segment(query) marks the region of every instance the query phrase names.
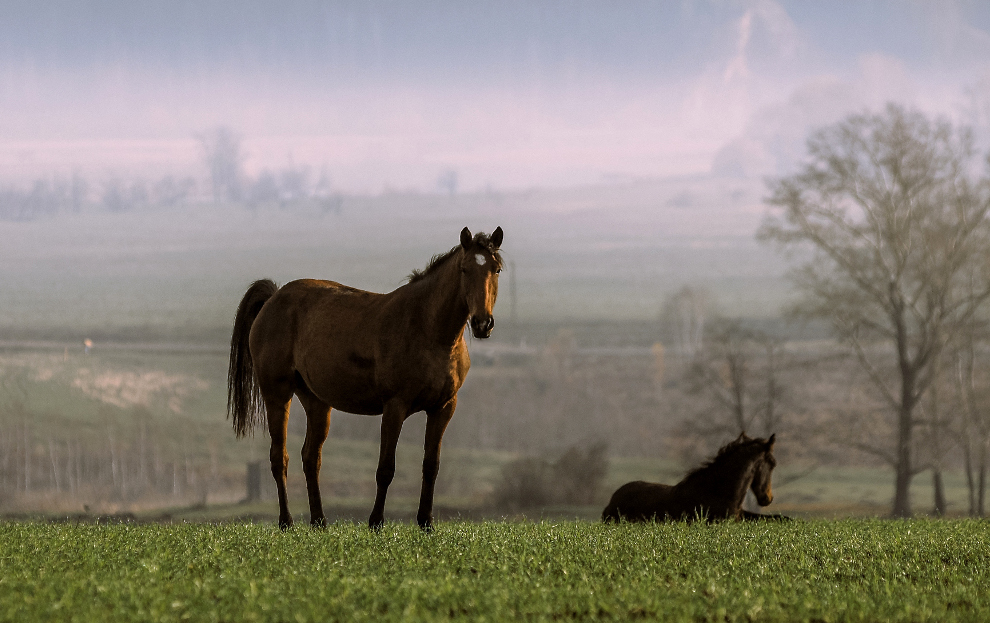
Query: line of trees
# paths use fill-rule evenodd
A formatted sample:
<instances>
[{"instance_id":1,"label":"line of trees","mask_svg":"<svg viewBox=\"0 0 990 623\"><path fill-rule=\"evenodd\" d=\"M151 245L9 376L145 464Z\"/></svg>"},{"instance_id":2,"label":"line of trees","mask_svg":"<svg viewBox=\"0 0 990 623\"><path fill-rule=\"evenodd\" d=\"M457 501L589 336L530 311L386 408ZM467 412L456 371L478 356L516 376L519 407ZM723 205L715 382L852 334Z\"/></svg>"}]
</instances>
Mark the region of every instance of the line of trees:
<instances>
[{"instance_id":1,"label":"line of trees","mask_svg":"<svg viewBox=\"0 0 990 623\"><path fill-rule=\"evenodd\" d=\"M95 209L113 213L160 209L189 204L227 203L242 205L251 209L272 205L284 208L301 204L313 204L320 213L340 212L343 197L332 189L328 172L324 169L315 176L309 166L290 164L278 170L265 169L252 178L244 172L244 153L241 136L225 125L197 135L204 171L203 177L166 175L156 180L113 176L95 183L76 173L69 177L54 175L36 179L26 187L10 184L0 186L0 221L27 221L64 214L72 214Z\"/></svg>"}]
</instances>

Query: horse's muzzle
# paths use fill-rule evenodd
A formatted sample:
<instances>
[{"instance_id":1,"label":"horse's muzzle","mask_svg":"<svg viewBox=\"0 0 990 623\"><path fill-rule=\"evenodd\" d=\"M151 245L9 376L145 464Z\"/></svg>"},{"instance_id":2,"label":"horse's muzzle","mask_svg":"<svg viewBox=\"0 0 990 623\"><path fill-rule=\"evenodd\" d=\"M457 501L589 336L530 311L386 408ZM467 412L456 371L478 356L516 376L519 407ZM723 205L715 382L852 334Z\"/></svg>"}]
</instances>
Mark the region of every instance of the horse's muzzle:
<instances>
[{"instance_id":1,"label":"horse's muzzle","mask_svg":"<svg viewBox=\"0 0 990 623\"><path fill-rule=\"evenodd\" d=\"M494 318L490 315L486 317L473 316L470 321L472 332L475 338L486 339L490 336L494 327Z\"/></svg>"}]
</instances>

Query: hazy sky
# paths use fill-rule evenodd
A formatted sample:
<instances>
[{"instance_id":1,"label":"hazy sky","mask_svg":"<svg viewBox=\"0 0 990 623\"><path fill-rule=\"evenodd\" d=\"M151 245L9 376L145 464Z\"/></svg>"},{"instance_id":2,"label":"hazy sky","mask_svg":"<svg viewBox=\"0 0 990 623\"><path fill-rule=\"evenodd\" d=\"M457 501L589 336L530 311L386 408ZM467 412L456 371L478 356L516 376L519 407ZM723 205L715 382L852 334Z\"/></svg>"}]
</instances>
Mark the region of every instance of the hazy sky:
<instances>
[{"instance_id":1,"label":"hazy sky","mask_svg":"<svg viewBox=\"0 0 990 623\"><path fill-rule=\"evenodd\" d=\"M0 4L0 183L75 169L88 175L194 173L199 170L196 133L223 124L243 134L248 173L293 163L326 170L337 190L374 193L387 189L434 190L441 171L457 170L462 190L565 186L635 178L703 174L757 176L784 171L800 156L808 129L893 100L984 127L990 126L990 3L981 1L734 1L620 2L310 1L6 0Z\"/></svg>"}]
</instances>

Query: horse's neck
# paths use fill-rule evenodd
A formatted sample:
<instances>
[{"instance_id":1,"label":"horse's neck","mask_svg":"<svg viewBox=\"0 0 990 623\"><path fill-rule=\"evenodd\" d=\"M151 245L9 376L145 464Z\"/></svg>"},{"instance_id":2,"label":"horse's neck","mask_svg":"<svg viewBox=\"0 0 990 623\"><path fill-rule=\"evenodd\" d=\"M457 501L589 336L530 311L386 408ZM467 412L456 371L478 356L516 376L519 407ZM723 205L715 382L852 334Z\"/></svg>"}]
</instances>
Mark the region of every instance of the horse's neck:
<instances>
[{"instance_id":1,"label":"horse's neck","mask_svg":"<svg viewBox=\"0 0 990 623\"><path fill-rule=\"evenodd\" d=\"M453 346L461 337L468 319L469 310L460 292L461 278L458 259L454 257L449 259L435 272L416 284L418 286L412 294L412 304L420 307L424 334L436 339L438 343Z\"/></svg>"},{"instance_id":2,"label":"horse's neck","mask_svg":"<svg viewBox=\"0 0 990 623\"><path fill-rule=\"evenodd\" d=\"M738 508L744 500L746 489L751 485L754 475L755 457L750 456L747 452L740 451L710 465L683 482L690 485L691 489L697 491L700 496L715 497L726 502L730 508Z\"/></svg>"}]
</instances>

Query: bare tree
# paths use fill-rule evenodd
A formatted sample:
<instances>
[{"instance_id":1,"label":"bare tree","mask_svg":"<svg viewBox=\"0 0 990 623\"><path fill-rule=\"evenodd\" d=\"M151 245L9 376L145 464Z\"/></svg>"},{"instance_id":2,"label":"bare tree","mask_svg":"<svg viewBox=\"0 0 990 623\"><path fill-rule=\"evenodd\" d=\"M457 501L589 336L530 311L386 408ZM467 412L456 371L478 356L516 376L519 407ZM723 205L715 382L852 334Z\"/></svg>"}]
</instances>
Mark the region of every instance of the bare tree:
<instances>
[{"instance_id":1,"label":"bare tree","mask_svg":"<svg viewBox=\"0 0 990 623\"><path fill-rule=\"evenodd\" d=\"M975 516L984 516L988 469L990 465L990 366L986 360L985 350L978 347L986 344L983 332L964 333L949 358L952 363L956 398L954 405L960 416L956 424L956 435L963 454L963 461L969 496L969 514Z\"/></svg>"},{"instance_id":2,"label":"bare tree","mask_svg":"<svg viewBox=\"0 0 990 623\"><path fill-rule=\"evenodd\" d=\"M908 485L919 469L912 460L912 433L917 425L916 408L936 377L938 359L947 343L966 326L990 296L990 244L988 240L988 186L985 179L972 179L971 166L975 153L970 133L891 104L882 113L856 115L814 134L808 141L809 160L798 173L771 181L768 203L783 209L781 214L769 216L760 229L759 238L786 246L810 248L812 258L791 274L803 297L795 311L803 316L827 320L836 337L851 350L894 417L894 438L879 449L896 472L893 516L907 516L911 511Z\"/></svg>"},{"instance_id":3,"label":"bare tree","mask_svg":"<svg viewBox=\"0 0 990 623\"><path fill-rule=\"evenodd\" d=\"M782 379L785 356L780 342L760 332L747 329L737 321L723 319L710 328L704 344L687 370L686 378L688 393L705 397L710 405L693 425L705 434L724 433L735 435L746 431L769 435L777 431L782 419L781 404L785 394L785 384Z\"/></svg>"},{"instance_id":4,"label":"bare tree","mask_svg":"<svg viewBox=\"0 0 990 623\"><path fill-rule=\"evenodd\" d=\"M935 379L918 407L919 413L916 419L923 432L924 444L917 444L922 461L917 463L920 468L926 464L931 471L933 491L933 515L944 516L947 510L947 503L943 478L946 459L954 443L952 427L952 410L943 408L946 401L945 390L948 383L943 368L944 356L937 361L932 373Z\"/></svg>"},{"instance_id":5,"label":"bare tree","mask_svg":"<svg viewBox=\"0 0 990 623\"><path fill-rule=\"evenodd\" d=\"M241 169L243 158L241 147L242 137L227 126L220 126L197 136L200 142L203 155L211 180L214 201L239 201L242 196L242 174Z\"/></svg>"}]
</instances>

